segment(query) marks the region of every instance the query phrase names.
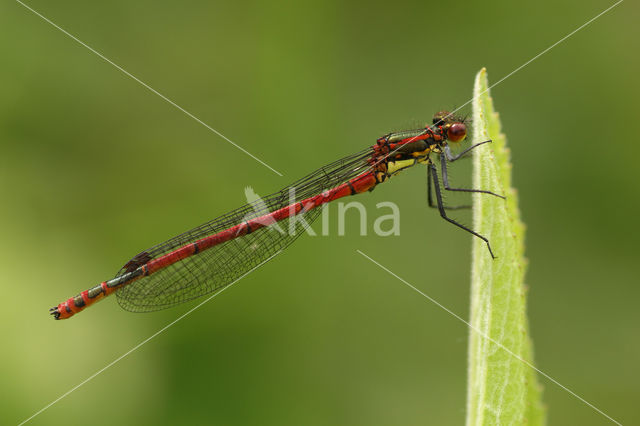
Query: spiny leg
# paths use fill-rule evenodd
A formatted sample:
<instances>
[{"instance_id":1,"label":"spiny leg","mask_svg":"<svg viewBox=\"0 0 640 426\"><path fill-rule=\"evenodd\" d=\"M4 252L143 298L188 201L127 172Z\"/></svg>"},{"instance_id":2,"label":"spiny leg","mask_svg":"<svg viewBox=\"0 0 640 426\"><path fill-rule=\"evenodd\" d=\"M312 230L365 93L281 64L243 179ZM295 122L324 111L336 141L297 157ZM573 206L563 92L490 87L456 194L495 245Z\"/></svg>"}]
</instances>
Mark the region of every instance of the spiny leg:
<instances>
[{"instance_id":1,"label":"spiny leg","mask_svg":"<svg viewBox=\"0 0 640 426\"><path fill-rule=\"evenodd\" d=\"M444 146L444 150L448 160L451 162L453 162L461 158L469 158L467 157L463 157L464 155L473 149L483 144L492 142L492 140L488 140L473 145L463 151L455 156L451 153L449 145Z\"/></svg>"},{"instance_id":2,"label":"spiny leg","mask_svg":"<svg viewBox=\"0 0 640 426\"><path fill-rule=\"evenodd\" d=\"M439 211L442 218L451 223L466 231L479 238L485 242L492 258L495 259L495 257L493 253L488 239L467 227L448 217L445 210L443 205L441 192L438 179L437 170L433 163L428 165L430 171L433 178L437 202Z\"/></svg>"},{"instance_id":3,"label":"spiny leg","mask_svg":"<svg viewBox=\"0 0 640 426\"><path fill-rule=\"evenodd\" d=\"M427 180L428 180L427 184L428 188L428 203L429 207L434 208L439 207L433 203L432 192L432 188L433 184L431 176L429 169L427 169ZM471 205L457 205L455 206L443 206L445 210L452 210L467 209L471 208Z\"/></svg>"},{"instance_id":4,"label":"spiny leg","mask_svg":"<svg viewBox=\"0 0 640 426\"><path fill-rule=\"evenodd\" d=\"M452 188L449 186L447 170L446 163L446 154L440 154L441 169L443 181L443 185L446 190L451 191L463 192L478 193L483 193L493 195L503 199L507 198L503 196L486 190L473 189L457 188Z\"/></svg>"}]
</instances>

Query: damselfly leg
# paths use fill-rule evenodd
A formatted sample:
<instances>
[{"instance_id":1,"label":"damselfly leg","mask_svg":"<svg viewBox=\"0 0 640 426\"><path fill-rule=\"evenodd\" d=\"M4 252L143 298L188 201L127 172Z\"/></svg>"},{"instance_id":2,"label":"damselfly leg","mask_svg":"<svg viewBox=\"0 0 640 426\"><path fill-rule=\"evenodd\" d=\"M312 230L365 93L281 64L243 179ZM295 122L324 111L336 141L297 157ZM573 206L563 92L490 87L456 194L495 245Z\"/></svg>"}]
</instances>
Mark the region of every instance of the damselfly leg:
<instances>
[{"instance_id":1,"label":"damselfly leg","mask_svg":"<svg viewBox=\"0 0 640 426\"><path fill-rule=\"evenodd\" d=\"M438 208L438 205L434 203L433 199L432 190L432 180L430 171L427 168L427 179L428 203L429 207L434 208ZM471 208L471 205L464 205L446 206L446 205L442 207L446 210L456 210L467 209Z\"/></svg>"},{"instance_id":2,"label":"damselfly leg","mask_svg":"<svg viewBox=\"0 0 640 426\"><path fill-rule=\"evenodd\" d=\"M441 217L447 221L479 238L485 242L492 258L495 259L495 258L488 239L480 234L460 223L448 217L446 213L442 197L440 185L437 172L437 169L433 163L429 163L428 166L430 174L433 179L433 186L435 189L437 204ZM479 192L494 194L487 191L475 190L464 190L468 192Z\"/></svg>"},{"instance_id":3,"label":"damselfly leg","mask_svg":"<svg viewBox=\"0 0 640 426\"><path fill-rule=\"evenodd\" d=\"M495 196L503 199L507 198L503 196L490 191L477 189L455 188L451 188L448 181L447 167L446 158L446 154L440 154L441 170L444 188L448 191L459 192L479 193L483 193Z\"/></svg>"},{"instance_id":4,"label":"damselfly leg","mask_svg":"<svg viewBox=\"0 0 640 426\"><path fill-rule=\"evenodd\" d=\"M468 158L470 157L464 155L466 154L477 147L486 143L488 143L492 142L492 140L488 140L486 141L480 142L469 147L464 150L458 154L454 156L451 152L449 145L444 146L444 151L446 155L448 160L451 162L453 162L461 158Z\"/></svg>"},{"instance_id":5,"label":"damselfly leg","mask_svg":"<svg viewBox=\"0 0 640 426\"><path fill-rule=\"evenodd\" d=\"M484 144L492 142L492 140L487 140L473 145L456 155L452 155L449 145L445 145L443 151L444 151L440 156L444 189L449 191L486 193L492 195L505 199L506 198L502 196L489 191L481 190L457 188L451 188L449 185L446 165L446 161L453 162L462 158L471 158L465 155L475 148ZM427 172L428 183L428 201L429 207L434 208L440 207L433 203L432 190L431 173ZM446 210L455 210L472 208L470 205L443 206L442 207Z\"/></svg>"}]
</instances>

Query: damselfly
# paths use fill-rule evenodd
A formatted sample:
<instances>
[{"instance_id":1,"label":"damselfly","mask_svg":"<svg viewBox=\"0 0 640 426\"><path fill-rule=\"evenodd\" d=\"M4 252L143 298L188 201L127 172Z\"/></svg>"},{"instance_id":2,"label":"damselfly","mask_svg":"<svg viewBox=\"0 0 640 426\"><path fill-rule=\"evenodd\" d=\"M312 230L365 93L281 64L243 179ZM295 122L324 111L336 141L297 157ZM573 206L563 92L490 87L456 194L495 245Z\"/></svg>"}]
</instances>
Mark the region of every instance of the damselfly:
<instances>
[{"instance_id":1,"label":"damselfly","mask_svg":"<svg viewBox=\"0 0 640 426\"><path fill-rule=\"evenodd\" d=\"M138 254L123 266L114 278L89 289L49 310L55 319L66 319L105 297L115 292L120 305L127 310L135 312L147 312L167 308L221 290L289 245L319 216L322 205L343 197L370 191L401 171L420 163L427 165L429 206L438 208L442 218L486 242L489 254L493 257L489 241L482 235L448 217L446 211L449 207L443 203L442 190L483 193L503 197L490 191L450 187L447 174L447 162L454 162L473 149L489 141L480 142L453 156L448 144L461 142L466 137L467 128L464 120L444 111L435 114L432 126L411 130L391 133L379 138L376 144L364 150L331 163L256 203L250 203ZM442 186L437 168L431 157L439 158ZM434 191L436 204L432 201Z\"/></svg>"}]
</instances>

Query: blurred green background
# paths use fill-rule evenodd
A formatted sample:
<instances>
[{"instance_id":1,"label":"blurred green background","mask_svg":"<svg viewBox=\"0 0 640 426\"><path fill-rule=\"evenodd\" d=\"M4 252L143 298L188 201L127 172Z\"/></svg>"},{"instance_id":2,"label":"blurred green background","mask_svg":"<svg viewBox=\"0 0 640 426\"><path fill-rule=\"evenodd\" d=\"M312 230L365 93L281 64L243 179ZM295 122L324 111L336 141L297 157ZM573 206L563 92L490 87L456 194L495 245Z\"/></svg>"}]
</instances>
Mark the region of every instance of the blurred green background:
<instances>
[{"instance_id":1,"label":"blurred green background","mask_svg":"<svg viewBox=\"0 0 640 426\"><path fill-rule=\"evenodd\" d=\"M436 110L460 106L470 99L474 74L485 65L493 83L613 3L606 1L470 2L180 2L126 1L96 2L30 0L28 4L285 175L279 177L96 56L16 2L0 4L2 66L0 70L0 186L2 321L0 424L19 423L190 309L195 303L152 314L131 314L120 309L114 297L69 321L51 321L48 308L113 275L133 254L243 204L245 185L265 196L324 164L373 144L380 135L426 122ZM380 201L393 201L402 209L400 237L359 236L357 214L350 214L346 237L338 237L335 221L328 237L302 237L293 247L33 419L29 424L412 425L461 425L465 416L467 327L356 253L358 248L463 317L468 317L470 236L445 223L426 203L425 172L418 168L359 198L370 210L369 232ZM512 150L514 179L527 227L529 314L538 367L625 425L640 423L639 279L640 147L635 126L640 110L638 4L628 0L492 90ZM607 419L542 377L550 424L602 425ZM456 182L467 182L469 163L454 168Z\"/></svg>"}]
</instances>

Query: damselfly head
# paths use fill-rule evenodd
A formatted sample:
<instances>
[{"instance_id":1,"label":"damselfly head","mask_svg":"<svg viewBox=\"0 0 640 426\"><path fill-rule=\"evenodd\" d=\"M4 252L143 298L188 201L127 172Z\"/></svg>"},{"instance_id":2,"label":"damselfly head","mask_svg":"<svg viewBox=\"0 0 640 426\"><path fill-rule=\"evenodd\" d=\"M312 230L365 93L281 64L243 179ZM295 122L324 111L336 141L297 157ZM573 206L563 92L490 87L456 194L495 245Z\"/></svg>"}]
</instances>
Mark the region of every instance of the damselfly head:
<instances>
[{"instance_id":1,"label":"damselfly head","mask_svg":"<svg viewBox=\"0 0 640 426\"><path fill-rule=\"evenodd\" d=\"M447 111L440 111L433 116L433 125L440 128L445 132L447 140L451 142L460 142L466 137L467 129L464 118L456 116Z\"/></svg>"},{"instance_id":2,"label":"damselfly head","mask_svg":"<svg viewBox=\"0 0 640 426\"><path fill-rule=\"evenodd\" d=\"M453 121L456 121L456 117L455 117L448 111L443 110L438 112L434 114L433 121L433 125L436 126L440 126Z\"/></svg>"}]
</instances>

